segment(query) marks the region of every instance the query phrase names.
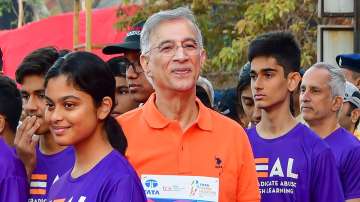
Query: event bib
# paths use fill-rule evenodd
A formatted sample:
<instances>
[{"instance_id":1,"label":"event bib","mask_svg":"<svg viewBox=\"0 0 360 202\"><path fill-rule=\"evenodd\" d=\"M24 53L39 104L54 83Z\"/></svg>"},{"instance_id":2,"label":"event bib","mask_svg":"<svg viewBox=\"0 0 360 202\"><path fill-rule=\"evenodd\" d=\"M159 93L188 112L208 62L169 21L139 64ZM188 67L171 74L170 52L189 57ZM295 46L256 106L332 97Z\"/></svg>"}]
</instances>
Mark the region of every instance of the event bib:
<instances>
[{"instance_id":1,"label":"event bib","mask_svg":"<svg viewBox=\"0 0 360 202\"><path fill-rule=\"evenodd\" d=\"M174 202L180 200L185 200L188 202L196 201L197 202L217 202L219 194L219 179L214 177L192 176L166 175L142 175L141 178L142 184L149 202Z\"/></svg>"}]
</instances>

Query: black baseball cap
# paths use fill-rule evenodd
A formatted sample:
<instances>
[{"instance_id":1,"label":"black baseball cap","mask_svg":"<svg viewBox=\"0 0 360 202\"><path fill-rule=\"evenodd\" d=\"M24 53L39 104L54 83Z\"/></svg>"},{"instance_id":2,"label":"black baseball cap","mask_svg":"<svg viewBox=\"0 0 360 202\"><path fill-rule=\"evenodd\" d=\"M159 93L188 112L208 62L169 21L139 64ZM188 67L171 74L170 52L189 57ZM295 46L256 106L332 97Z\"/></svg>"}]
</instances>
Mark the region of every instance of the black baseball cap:
<instances>
[{"instance_id":1,"label":"black baseball cap","mask_svg":"<svg viewBox=\"0 0 360 202\"><path fill-rule=\"evenodd\" d=\"M123 43L115 44L104 47L102 51L103 53L108 55L112 54L116 54L123 53L130 50L140 51L140 34L142 29L145 22L144 20L133 25L129 32L127 34L125 39Z\"/></svg>"}]
</instances>

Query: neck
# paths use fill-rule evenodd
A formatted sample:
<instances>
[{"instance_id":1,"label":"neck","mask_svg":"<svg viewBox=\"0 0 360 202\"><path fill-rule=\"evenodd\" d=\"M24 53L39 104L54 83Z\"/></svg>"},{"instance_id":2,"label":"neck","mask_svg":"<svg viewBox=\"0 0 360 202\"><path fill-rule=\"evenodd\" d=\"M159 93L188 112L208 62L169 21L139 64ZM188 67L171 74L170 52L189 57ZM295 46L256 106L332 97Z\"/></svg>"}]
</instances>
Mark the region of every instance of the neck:
<instances>
[{"instance_id":1,"label":"neck","mask_svg":"<svg viewBox=\"0 0 360 202\"><path fill-rule=\"evenodd\" d=\"M340 127L340 126L337 119L336 114L334 114L330 116L327 116L323 119L319 120L307 121L308 124L311 129L319 136L323 139L330 135L333 132Z\"/></svg>"},{"instance_id":2,"label":"neck","mask_svg":"<svg viewBox=\"0 0 360 202\"><path fill-rule=\"evenodd\" d=\"M39 148L41 152L42 153L46 155L50 155L55 154L65 149L67 147L65 146L61 146L56 143L54 138L52 134L49 132L48 132L45 134L39 135Z\"/></svg>"},{"instance_id":3,"label":"neck","mask_svg":"<svg viewBox=\"0 0 360 202\"><path fill-rule=\"evenodd\" d=\"M157 108L167 119L174 120L178 121L182 130L184 131L191 126L191 124L197 119L199 109L195 101L196 97L195 90L189 94L189 92L183 93L166 93L162 92L160 93L156 92L155 103Z\"/></svg>"},{"instance_id":4,"label":"neck","mask_svg":"<svg viewBox=\"0 0 360 202\"><path fill-rule=\"evenodd\" d=\"M88 172L100 162L104 157L110 153L113 149L108 140L107 135L105 131L102 126L96 129L93 134L89 135L86 139L79 143L74 145L76 157L75 165L71 173L72 177L76 178Z\"/></svg>"},{"instance_id":5,"label":"neck","mask_svg":"<svg viewBox=\"0 0 360 202\"><path fill-rule=\"evenodd\" d=\"M271 107L273 108L262 109L261 120L257 126L256 126L260 136L266 139L274 139L279 137L285 134L290 131L290 130L296 126L297 122L296 120L292 115L289 108L289 104L286 102L277 106Z\"/></svg>"}]
</instances>

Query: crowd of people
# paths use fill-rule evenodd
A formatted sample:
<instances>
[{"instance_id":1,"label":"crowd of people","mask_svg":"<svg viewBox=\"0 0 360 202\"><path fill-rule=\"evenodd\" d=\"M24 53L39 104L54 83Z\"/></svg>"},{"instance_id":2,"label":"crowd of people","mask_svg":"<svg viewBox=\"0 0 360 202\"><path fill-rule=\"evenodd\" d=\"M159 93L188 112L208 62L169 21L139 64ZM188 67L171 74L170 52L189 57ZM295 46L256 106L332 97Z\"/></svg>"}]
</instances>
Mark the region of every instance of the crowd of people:
<instances>
[{"instance_id":1,"label":"crowd of people","mask_svg":"<svg viewBox=\"0 0 360 202\"><path fill-rule=\"evenodd\" d=\"M355 202L360 201L360 142L357 138L360 113L360 54L342 54L335 58L340 67L325 63L317 63L305 69L300 67L301 49L291 32L279 31L260 34L248 46L248 61L241 69L235 91L227 100L234 106L221 108L216 102L214 90L210 81L199 75L207 57L202 35L193 14L188 8L182 7L176 9L157 12L144 21L135 24L128 33L123 43L106 46L102 53L116 56L105 62L93 53L82 51L59 50L54 47L46 47L35 50L27 55L16 70L16 82L5 76L0 76L0 202L113 202L173 201L268 202Z\"/></svg>"}]
</instances>

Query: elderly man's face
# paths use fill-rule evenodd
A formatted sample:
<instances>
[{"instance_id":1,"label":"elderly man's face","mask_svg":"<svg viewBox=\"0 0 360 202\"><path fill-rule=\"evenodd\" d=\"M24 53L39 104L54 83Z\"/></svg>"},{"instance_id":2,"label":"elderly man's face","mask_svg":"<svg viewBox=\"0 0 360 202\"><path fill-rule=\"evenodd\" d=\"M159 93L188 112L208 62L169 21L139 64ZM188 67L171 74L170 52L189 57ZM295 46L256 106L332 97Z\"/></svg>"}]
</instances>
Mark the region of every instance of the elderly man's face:
<instances>
[{"instance_id":1,"label":"elderly man's face","mask_svg":"<svg viewBox=\"0 0 360 202\"><path fill-rule=\"evenodd\" d=\"M333 98L329 84L330 80L330 75L326 69L322 69L311 67L313 68L308 69L304 75L302 81L300 89L300 99L301 105L300 103L301 111L302 115L305 121L309 122L317 120L322 120L329 116L333 113L335 113L334 108L334 103Z\"/></svg>"},{"instance_id":2,"label":"elderly man's face","mask_svg":"<svg viewBox=\"0 0 360 202\"><path fill-rule=\"evenodd\" d=\"M142 55L141 59L141 63L146 73L153 81L155 89L168 90L180 92L192 91L195 93L196 82L200 73L200 69L206 58L205 52L198 44L195 31L188 20L184 19L173 19L175 20L162 21L152 32L150 38L150 51L146 55Z\"/></svg>"}]
</instances>

